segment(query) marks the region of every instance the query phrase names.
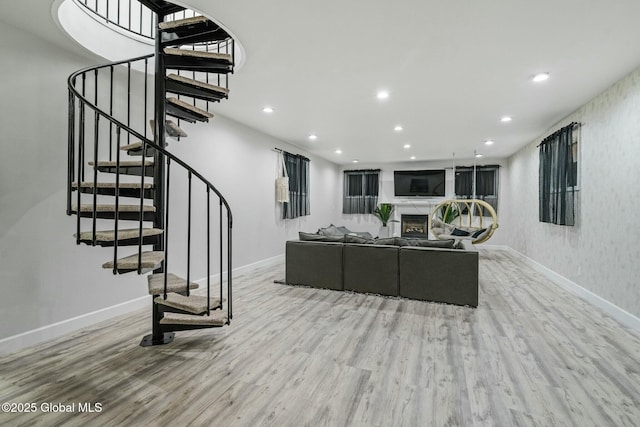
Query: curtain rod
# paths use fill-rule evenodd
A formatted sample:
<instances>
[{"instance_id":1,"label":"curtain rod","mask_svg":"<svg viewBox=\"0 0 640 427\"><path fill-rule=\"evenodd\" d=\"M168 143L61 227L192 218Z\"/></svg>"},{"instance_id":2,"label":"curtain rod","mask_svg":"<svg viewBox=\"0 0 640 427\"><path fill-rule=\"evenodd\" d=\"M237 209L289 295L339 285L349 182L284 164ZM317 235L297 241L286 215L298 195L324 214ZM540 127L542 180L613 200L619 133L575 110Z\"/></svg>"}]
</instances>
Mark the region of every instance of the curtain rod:
<instances>
[{"instance_id":1,"label":"curtain rod","mask_svg":"<svg viewBox=\"0 0 640 427\"><path fill-rule=\"evenodd\" d=\"M498 164L479 164L475 166L478 168L499 168L502 166ZM470 165L468 166L455 166L455 169L473 169L475 165ZM443 169L454 169L451 167L446 167Z\"/></svg>"},{"instance_id":2,"label":"curtain rod","mask_svg":"<svg viewBox=\"0 0 640 427\"><path fill-rule=\"evenodd\" d=\"M310 159L302 155L298 154L291 153L276 147L275 146L272 150L279 153L284 153L288 154L292 156L296 156L302 158L302 159L310 161Z\"/></svg>"},{"instance_id":3,"label":"curtain rod","mask_svg":"<svg viewBox=\"0 0 640 427\"><path fill-rule=\"evenodd\" d=\"M558 133L567 128L570 127L574 128L583 126L585 124L581 122L573 122L563 127L552 133L543 139L541 143L536 146L536 148L538 148L542 145L550 138L554 136Z\"/></svg>"}]
</instances>

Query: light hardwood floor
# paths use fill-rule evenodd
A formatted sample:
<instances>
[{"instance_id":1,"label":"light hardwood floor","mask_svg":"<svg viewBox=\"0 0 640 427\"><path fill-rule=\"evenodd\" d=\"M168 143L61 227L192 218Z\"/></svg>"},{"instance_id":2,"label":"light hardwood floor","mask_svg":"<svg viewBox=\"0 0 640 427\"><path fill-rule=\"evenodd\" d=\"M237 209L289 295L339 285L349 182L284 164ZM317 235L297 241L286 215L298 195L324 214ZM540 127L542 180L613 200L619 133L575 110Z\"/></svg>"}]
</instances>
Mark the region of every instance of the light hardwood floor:
<instances>
[{"instance_id":1,"label":"light hardwood floor","mask_svg":"<svg viewBox=\"0 0 640 427\"><path fill-rule=\"evenodd\" d=\"M234 318L231 327L178 333L172 345L144 348L137 345L150 328L149 310L131 314L37 347L3 358L0 368L0 402L64 403L83 402L102 403L101 413L70 413L0 414L0 426L118 426L500 426L640 426L640 335L623 327L597 309L556 286L508 251L480 250L480 303L478 309L276 284L272 281L284 277L282 264L236 277L234 292Z\"/></svg>"}]
</instances>

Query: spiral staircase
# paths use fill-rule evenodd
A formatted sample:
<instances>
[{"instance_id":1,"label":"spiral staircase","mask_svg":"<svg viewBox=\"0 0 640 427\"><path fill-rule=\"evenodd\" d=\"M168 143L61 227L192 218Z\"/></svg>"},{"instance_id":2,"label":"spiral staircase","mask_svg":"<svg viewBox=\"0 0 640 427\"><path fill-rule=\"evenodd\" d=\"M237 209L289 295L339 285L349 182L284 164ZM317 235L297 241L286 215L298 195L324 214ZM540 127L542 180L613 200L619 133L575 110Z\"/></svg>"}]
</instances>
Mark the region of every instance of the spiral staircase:
<instances>
[{"instance_id":1,"label":"spiral staircase","mask_svg":"<svg viewBox=\"0 0 640 427\"><path fill-rule=\"evenodd\" d=\"M214 116L209 111L209 104L228 98L228 77L234 70L234 41L226 31L206 17L187 12L184 7L160 0L140 0L139 7L154 15L154 54L80 70L69 77L69 115L67 214L77 216L75 240L77 244L110 248L112 254L102 267L116 274L133 273L146 274L152 309L152 332L143 338L141 346L166 344L172 341L176 331L229 326L232 316L232 214L228 203L219 191L200 173L168 150L168 139L175 139L177 144L188 135L180 126L184 123L206 122ZM172 196L178 196L180 203L170 203ZM195 240L207 245L196 248ZM182 274L171 273L170 265ZM193 281L195 273L204 279ZM177 233L169 238L170 232L176 229ZM210 207L217 202L218 210Z\"/></svg>"}]
</instances>

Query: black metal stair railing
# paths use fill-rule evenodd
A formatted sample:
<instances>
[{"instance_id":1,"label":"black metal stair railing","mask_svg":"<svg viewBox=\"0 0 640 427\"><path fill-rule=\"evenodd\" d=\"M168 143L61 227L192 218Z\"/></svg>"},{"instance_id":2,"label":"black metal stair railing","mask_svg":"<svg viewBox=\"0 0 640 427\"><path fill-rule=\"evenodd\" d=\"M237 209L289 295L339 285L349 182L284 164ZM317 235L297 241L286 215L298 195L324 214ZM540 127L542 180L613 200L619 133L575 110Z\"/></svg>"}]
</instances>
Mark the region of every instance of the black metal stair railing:
<instances>
[{"instance_id":1,"label":"black metal stair railing","mask_svg":"<svg viewBox=\"0 0 640 427\"><path fill-rule=\"evenodd\" d=\"M143 37L152 41L155 39L157 30L156 14L146 6L136 0L75 0L77 4L83 7L83 9L91 13L100 20L136 35ZM167 20L172 20L183 19L197 16L197 13L192 10L187 9L167 15Z\"/></svg>"},{"instance_id":2,"label":"black metal stair railing","mask_svg":"<svg viewBox=\"0 0 640 427\"><path fill-rule=\"evenodd\" d=\"M150 244L143 236L144 223L153 219L155 224L161 224L163 233L154 246L163 252L164 258L158 270L164 274L164 296L166 300L170 249L180 241L174 236L169 240L169 231L177 225L169 213L179 207L169 204L171 195L187 194L186 235L186 271L187 279L184 292L189 296L189 285L194 269L192 242L194 236L193 181L201 187L206 206L205 224L200 224L206 234L206 259L199 265L201 274L206 273L207 297L211 295L212 259L216 248L218 257L220 305L223 300L223 285L226 278L227 308L227 320L232 319L232 234L233 218L228 202L211 182L181 159L147 137L146 128L153 102L147 102L153 91L148 88L147 70L153 54L128 60L91 67L76 72L68 78L69 102L69 121L67 187L67 215L77 214L76 233L77 244L83 243L81 236L84 217L91 221L90 238L83 242L94 246L98 244L98 220L113 220L113 273L123 272L118 269L120 246L118 235L122 232L121 221L136 221L139 234L136 242L138 259L137 272L142 273L143 246ZM142 154L139 165L135 167L123 162L121 152L133 140L142 142ZM212 223L215 219L210 207L212 198L218 202L218 246L214 249L211 243ZM113 192L109 194L99 187L99 171L114 173ZM149 198L148 185L153 184L153 191L163 193L164 206L154 206L144 202ZM162 168L166 171L163 182L147 182L147 168ZM98 198L114 197L112 212L99 209ZM121 198L137 198L137 209L130 205L124 212ZM172 172L185 174L186 186L174 189L179 181ZM129 187L125 194L121 188L125 184L139 186L138 194ZM82 209L83 194L90 198L89 208ZM108 154L109 166L101 166L99 158ZM131 100L141 98L145 101L135 108ZM88 172L85 166L88 158L92 159L92 171ZM147 161L147 153L153 153L153 163ZM207 314L213 309L208 302ZM73 191L77 192L73 207ZM87 184L87 191L83 191L83 183ZM128 172L135 176L126 179Z\"/></svg>"}]
</instances>

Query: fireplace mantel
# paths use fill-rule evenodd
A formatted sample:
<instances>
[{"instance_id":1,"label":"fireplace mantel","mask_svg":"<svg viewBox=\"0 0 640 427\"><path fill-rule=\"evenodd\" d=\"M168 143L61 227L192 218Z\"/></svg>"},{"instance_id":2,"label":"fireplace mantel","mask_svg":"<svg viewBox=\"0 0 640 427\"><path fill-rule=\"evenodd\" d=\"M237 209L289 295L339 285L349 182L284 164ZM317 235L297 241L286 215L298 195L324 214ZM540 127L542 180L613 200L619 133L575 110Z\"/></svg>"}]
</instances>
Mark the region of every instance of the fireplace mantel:
<instances>
[{"instance_id":1,"label":"fireplace mantel","mask_svg":"<svg viewBox=\"0 0 640 427\"><path fill-rule=\"evenodd\" d=\"M401 219L401 215L430 215L432 211L444 198L427 198L423 199L411 199L407 200L403 199L393 199L390 203L394 205L393 219L400 223ZM393 235L399 237L401 232L400 227L398 226L393 228Z\"/></svg>"}]
</instances>

